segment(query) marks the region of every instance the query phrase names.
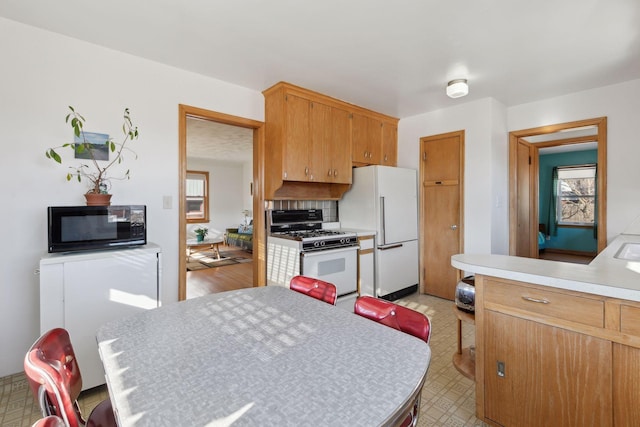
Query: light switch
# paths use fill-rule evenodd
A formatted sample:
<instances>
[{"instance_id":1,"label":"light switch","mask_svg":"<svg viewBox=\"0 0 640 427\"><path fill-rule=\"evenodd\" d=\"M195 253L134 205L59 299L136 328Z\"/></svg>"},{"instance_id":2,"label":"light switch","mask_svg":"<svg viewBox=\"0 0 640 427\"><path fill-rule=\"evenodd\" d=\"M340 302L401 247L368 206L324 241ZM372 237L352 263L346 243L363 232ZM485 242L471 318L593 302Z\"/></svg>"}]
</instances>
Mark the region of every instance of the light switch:
<instances>
[{"instance_id":1,"label":"light switch","mask_svg":"<svg viewBox=\"0 0 640 427\"><path fill-rule=\"evenodd\" d=\"M172 196L163 196L163 209L172 209Z\"/></svg>"}]
</instances>

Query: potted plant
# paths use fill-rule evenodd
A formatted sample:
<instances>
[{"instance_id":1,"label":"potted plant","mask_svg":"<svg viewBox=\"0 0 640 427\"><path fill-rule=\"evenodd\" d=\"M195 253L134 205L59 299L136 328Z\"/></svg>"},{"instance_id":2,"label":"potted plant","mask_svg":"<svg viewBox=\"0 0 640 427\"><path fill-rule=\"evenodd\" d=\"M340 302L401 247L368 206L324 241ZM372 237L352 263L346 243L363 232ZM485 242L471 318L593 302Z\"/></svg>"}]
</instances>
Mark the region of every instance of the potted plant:
<instances>
[{"instance_id":1,"label":"potted plant","mask_svg":"<svg viewBox=\"0 0 640 427\"><path fill-rule=\"evenodd\" d=\"M138 139L138 128L132 123L128 107L124 111L124 121L122 127L124 138L120 143L114 142L112 138L108 138L104 143L107 147L107 151L115 154L112 159L108 159L105 164L103 160L98 160L94 151L94 144L89 142L84 130L85 118L69 106L70 113L66 116L65 121L73 128L75 137L81 142L67 143L57 147L49 148L46 152L46 157L62 164L62 158L56 150L67 147L77 155L84 155L89 160L88 164L84 163L77 166L70 166L71 171L66 174L67 182L75 177L79 183L84 179L89 181L90 187L85 196L88 205L109 205L111 196L108 192L110 188L110 179L129 179L129 169L120 177L111 178L107 176L107 172L113 165L123 163L125 150L130 152L137 158L136 154L126 146L127 141Z\"/></svg>"},{"instance_id":2,"label":"potted plant","mask_svg":"<svg viewBox=\"0 0 640 427\"><path fill-rule=\"evenodd\" d=\"M193 231L196 233L197 239L198 242L202 242L208 233L208 228L203 226L197 228Z\"/></svg>"}]
</instances>

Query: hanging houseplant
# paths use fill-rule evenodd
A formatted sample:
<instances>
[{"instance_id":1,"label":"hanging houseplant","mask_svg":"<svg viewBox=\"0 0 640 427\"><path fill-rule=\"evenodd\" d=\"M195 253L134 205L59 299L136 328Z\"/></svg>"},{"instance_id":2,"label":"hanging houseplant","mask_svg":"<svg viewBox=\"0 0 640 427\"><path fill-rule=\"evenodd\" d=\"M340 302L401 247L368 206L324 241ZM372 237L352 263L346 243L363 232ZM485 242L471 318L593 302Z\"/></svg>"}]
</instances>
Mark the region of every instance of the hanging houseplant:
<instances>
[{"instance_id":1,"label":"hanging houseplant","mask_svg":"<svg viewBox=\"0 0 640 427\"><path fill-rule=\"evenodd\" d=\"M75 178L79 182L85 180L89 182L91 188L84 194L88 205L109 205L111 196L109 192L110 186L110 179L130 179L129 169L121 176L112 178L107 176L107 172L113 165L122 163L125 151L130 152L137 158L136 154L126 146L127 142L138 138L138 128L132 124L128 107L124 110L122 130L125 138L119 143L114 142L112 138L108 138L104 143L108 152L113 154L112 159L106 161L97 159L94 144L89 142L84 130L85 118L74 110L73 106L69 106L70 113L66 116L65 121L73 128L76 139L73 143L67 143L57 147L49 148L46 152L46 157L62 164L62 158L56 150L63 148L68 148L76 155L83 155L88 159L87 163L69 167L70 171L66 174L67 182Z\"/></svg>"}]
</instances>

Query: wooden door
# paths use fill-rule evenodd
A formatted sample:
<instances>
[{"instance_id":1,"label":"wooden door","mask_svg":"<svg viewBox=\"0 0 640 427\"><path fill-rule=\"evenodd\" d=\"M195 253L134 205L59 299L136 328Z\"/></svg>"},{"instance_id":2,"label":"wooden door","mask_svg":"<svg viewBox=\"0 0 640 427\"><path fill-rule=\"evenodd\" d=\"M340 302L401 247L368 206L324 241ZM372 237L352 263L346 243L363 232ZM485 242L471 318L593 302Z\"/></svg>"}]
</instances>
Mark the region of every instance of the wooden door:
<instances>
[{"instance_id":1,"label":"wooden door","mask_svg":"<svg viewBox=\"0 0 640 427\"><path fill-rule=\"evenodd\" d=\"M451 266L451 256L462 252L463 246L463 170L464 148L464 130L451 133L421 138L420 195L420 222L421 226L420 241L421 250L420 265L423 292L429 294L452 300L454 299L458 275L457 270Z\"/></svg>"},{"instance_id":2,"label":"wooden door","mask_svg":"<svg viewBox=\"0 0 640 427\"><path fill-rule=\"evenodd\" d=\"M308 181L310 172L309 156L310 134L310 100L293 95L288 94L286 98L285 139L283 166L283 179L289 181Z\"/></svg>"},{"instance_id":3,"label":"wooden door","mask_svg":"<svg viewBox=\"0 0 640 427\"><path fill-rule=\"evenodd\" d=\"M515 211L517 216L515 233L510 233L515 240L516 256L531 257L537 258L537 240L532 239L532 226L537 230L537 217L535 210L537 207L532 186L535 182L533 161L538 158L534 154L535 147L521 139L517 139L515 152L516 154L516 187L515 189L516 207Z\"/></svg>"},{"instance_id":4,"label":"wooden door","mask_svg":"<svg viewBox=\"0 0 640 427\"><path fill-rule=\"evenodd\" d=\"M611 369L612 357L611 342L582 334L491 311L484 311L485 332L484 386L485 417L504 426L539 426L552 425L574 427L592 426L603 427L612 425L612 376Z\"/></svg>"}]
</instances>

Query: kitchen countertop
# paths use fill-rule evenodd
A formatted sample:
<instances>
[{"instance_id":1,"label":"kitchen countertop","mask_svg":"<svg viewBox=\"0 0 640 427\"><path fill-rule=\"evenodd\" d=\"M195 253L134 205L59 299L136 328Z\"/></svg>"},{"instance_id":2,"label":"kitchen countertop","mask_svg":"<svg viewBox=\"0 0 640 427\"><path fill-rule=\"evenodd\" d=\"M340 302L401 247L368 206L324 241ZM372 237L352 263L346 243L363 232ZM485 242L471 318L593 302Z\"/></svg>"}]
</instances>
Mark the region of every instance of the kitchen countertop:
<instances>
[{"instance_id":1,"label":"kitchen countertop","mask_svg":"<svg viewBox=\"0 0 640 427\"><path fill-rule=\"evenodd\" d=\"M368 230L349 228L341 228L341 231L351 232L356 233L358 237L369 236L374 236L376 235L376 231L372 230Z\"/></svg>"},{"instance_id":2,"label":"kitchen countertop","mask_svg":"<svg viewBox=\"0 0 640 427\"><path fill-rule=\"evenodd\" d=\"M640 235L634 233L640 229L638 218L625 232L617 237L588 265L577 264L521 257L502 255L478 254L458 254L451 257L451 264L456 268L468 272L519 281L616 298L631 300L640 302L640 261L632 261L615 258L616 254L625 243L640 243Z\"/></svg>"}]
</instances>

